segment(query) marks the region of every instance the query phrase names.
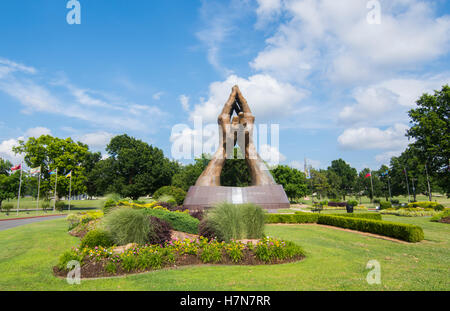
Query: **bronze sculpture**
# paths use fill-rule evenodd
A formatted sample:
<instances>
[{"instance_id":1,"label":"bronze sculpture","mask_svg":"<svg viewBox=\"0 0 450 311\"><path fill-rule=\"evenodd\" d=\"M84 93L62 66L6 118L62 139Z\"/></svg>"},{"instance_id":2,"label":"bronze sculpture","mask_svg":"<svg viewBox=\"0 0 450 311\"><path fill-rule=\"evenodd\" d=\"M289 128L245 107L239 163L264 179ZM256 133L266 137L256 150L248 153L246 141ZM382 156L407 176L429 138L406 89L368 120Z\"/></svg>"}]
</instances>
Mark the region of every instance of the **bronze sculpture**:
<instances>
[{"instance_id":1,"label":"bronze sculpture","mask_svg":"<svg viewBox=\"0 0 450 311\"><path fill-rule=\"evenodd\" d=\"M237 85L232 88L230 96L218 118L220 138L219 146L216 152L212 157L208 165L198 179L195 185L190 188L185 200L184 206L190 209L200 209L211 207L212 204L224 201L228 201L231 203L255 203L269 209L285 208L289 208L289 202L282 186L277 185L266 165L257 152L253 139L253 129L255 118L252 113L247 102L240 91ZM245 160L251 174L252 186L243 188L233 187L220 187L220 176L226 160L230 158L236 142L244 153Z\"/></svg>"}]
</instances>

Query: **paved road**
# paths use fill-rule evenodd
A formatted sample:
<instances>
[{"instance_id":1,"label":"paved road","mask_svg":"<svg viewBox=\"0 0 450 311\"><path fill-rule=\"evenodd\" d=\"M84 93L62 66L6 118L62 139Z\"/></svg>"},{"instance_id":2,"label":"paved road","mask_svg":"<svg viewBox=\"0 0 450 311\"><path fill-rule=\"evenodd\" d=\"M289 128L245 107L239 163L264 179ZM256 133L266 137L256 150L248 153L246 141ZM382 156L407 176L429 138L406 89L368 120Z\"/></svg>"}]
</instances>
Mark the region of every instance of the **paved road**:
<instances>
[{"instance_id":1,"label":"paved road","mask_svg":"<svg viewBox=\"0 0 450 311\"><path fill-rule=\"evenodd\" d=\"M37 218L14 220L0 221L0 231L1 231L15 227L32 223L45 221L66 217L66 215L61 215L63 216L53 216Z\"/></svg>"}]
</instances>

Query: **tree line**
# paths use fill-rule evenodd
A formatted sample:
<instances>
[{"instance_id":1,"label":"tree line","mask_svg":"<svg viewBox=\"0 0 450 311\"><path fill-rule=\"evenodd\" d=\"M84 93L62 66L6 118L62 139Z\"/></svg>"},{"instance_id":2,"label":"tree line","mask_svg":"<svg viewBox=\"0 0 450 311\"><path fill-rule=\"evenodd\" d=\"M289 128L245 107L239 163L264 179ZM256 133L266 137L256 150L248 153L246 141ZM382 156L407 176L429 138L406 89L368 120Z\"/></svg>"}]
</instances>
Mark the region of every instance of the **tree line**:
<instances>
[{"instance_id":1,"label":"tree line","mask_svg":"<svg viewBox=\"0 0 450 311\"><path fill-rule=\"evenodd\" d=\"M384 197L388 201L389 196L408 195L408 190L414 201L419 193L428 194L434 192L450 194L450 127L449 123L450 101L450 87L446 85L432 95L423 94L417 102L417 107L409 111L411 127L406 134L413 141L400 156L391 158L389 166L383 165L375 171L365 168L359 172L342 159L333 160L327 169L311 169L308 180L304 171L285 165L279 165L271 169L275 181L283 186L289 198L294 201L314 193L320 198L344 199L348 196ZM92 152L86 144L74 141L70 138L65 139L44 135L38 138L32 137L13 148L16 153L24 155L24 161L29 168L41 167L41 198L48 199L52 196L56 175L48 173L58 168L57 194L60 198L69 194L69 180L62 176L72 171L72 194L86 194L91 197L101 196L107 193L116 193L133 199L152 194L162 186L172 185L187 191L196 181L208 164L208 155L203 155L191 164L183 165L166 157L161 149L124 134L112 138L106 148L107 156L103 158L100 152ZM249 171L244 159L231 159L226 162L221 177L221 184L225 186L249 186L251 182ZM20 171L10 174L12 163L0 158L0 207L2 201L16 197L18 192ZM37 178L24 174L22 186L23 195L37 196ZM235 154L241 151L236 147ZM371 178L365 178L371 172Z\"/></svg>"}]
</instances>

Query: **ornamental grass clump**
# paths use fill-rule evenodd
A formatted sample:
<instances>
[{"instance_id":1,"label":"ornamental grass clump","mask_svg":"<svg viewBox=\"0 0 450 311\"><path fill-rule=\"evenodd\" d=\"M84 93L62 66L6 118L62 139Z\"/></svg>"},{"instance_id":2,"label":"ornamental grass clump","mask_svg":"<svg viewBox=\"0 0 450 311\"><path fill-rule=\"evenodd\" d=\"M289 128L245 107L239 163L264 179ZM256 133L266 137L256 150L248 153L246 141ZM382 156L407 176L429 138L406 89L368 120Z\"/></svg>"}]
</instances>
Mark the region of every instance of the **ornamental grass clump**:
<instances>
[{"instance_id":1,"label":"ornamental grass clump","mask_svg":"<svg viewBox=\"0 0 450 311\"><path fill-rule=\"evenodd\" d=\"M246 204L238 205L227 203L222 203L207 212L207 214L200 224L199 229L200 234L208 238L215 237L220 240L228 242L232 239L241 239L245 238L250 239L256 239L261 238L264 234L265 218L265 214L261 207L253 204Z\"/></svg>"},{"instance_id":2,"label":"ornamental grass clump","mask_svg":"<svg viewBox=\"0 0 450 311\"><path fill-rule=\"evenodd\" d=\"M110 234L113 241L118 245L123 245L131 243L145 244L148 240L150 229L150 224L148 216L143 213L142 211L128 208L121 208L114 210L104 218L103 223L105 230Z\"/></svg>"}]
</instances>

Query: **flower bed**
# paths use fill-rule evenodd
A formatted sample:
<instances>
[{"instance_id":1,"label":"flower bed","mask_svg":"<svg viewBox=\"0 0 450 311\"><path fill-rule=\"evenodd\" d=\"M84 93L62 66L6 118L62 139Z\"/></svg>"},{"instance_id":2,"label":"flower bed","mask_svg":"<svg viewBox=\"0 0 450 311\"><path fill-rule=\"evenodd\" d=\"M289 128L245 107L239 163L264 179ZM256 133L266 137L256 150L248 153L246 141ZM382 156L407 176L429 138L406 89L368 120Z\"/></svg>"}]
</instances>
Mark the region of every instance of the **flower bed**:
<instances>
[{"instance_id":1,"label":"flower bed","mask_svg":"<svg viewBox=\"0 0 450 311\"><path fill-rule=\"evenodd\" d=\"M151 245L137 246L118 254L115 248L96 247L92 249L88 248L74 248L61 255L58 266L53 267L55 275L64 277L68 274L67 263L73 260L80 262L82 278L108 277L133 273L139 273L169 267L198 264L237 264L244 265L277 264L301 260L305 256L303 250L297 245L291 242L267 237L258 241L256 245L250 242L246 244L239 241L221 242L200 237L199 239L186 239L181 241L175 240L167 242L163 245Z\"/></svg>"},{"instance_id":2,"label":"flower bed","mask_svg":"<svg viewBox=\"0 0 450 311\"><path fill-rule=\"evenodd\" d=\"M380 211L381 214L385 214L392 215L410 217L415 217L434 216L436 215L440 212L433 210L435 209L427 208L425 209L417 207L418 208L398 208L400 209L391 208L383 210Z\"/></svg>"}]
</instances>

